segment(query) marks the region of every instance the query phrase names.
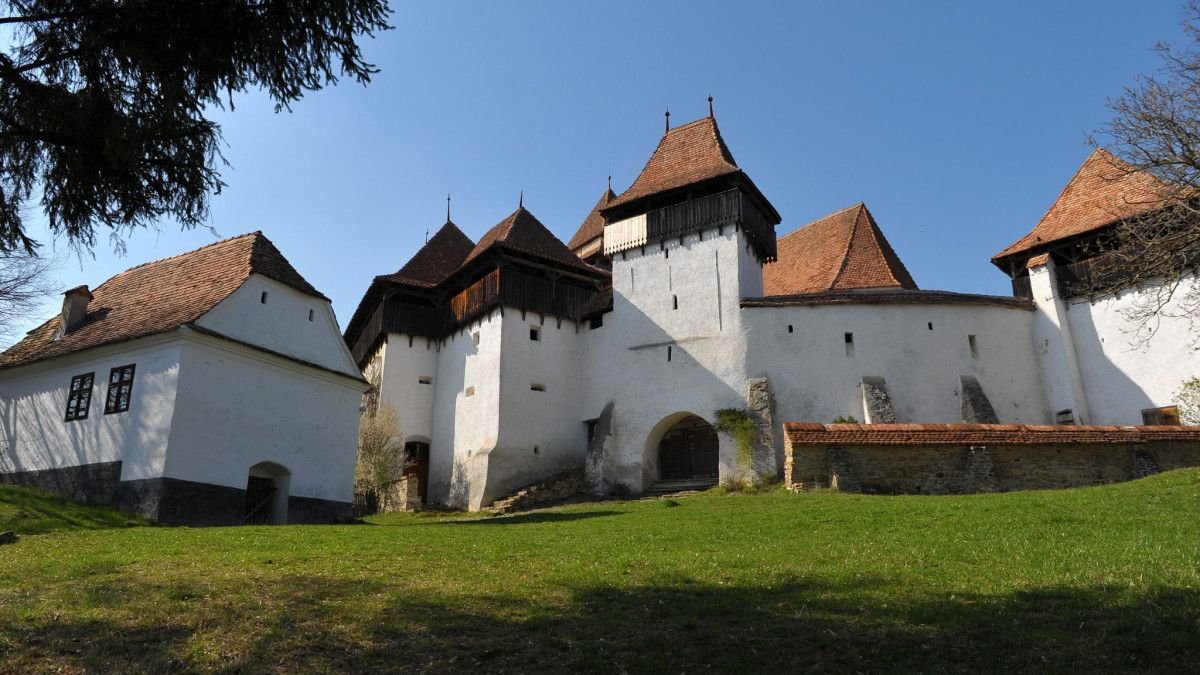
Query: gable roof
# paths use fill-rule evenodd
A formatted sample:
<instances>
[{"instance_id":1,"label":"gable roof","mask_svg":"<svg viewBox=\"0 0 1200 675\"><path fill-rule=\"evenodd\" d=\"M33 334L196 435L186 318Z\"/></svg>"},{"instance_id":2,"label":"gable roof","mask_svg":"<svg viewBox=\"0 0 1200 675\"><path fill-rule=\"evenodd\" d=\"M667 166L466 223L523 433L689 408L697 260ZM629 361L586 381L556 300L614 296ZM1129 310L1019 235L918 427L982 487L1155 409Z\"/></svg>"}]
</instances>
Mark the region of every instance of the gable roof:
<instances>
[{"instance_id":1,"label":"gable roof","mask_svg":"<svg viewBox=\"0 0 1200 675\"><path fill-rule=\"evenodd\" d=\"M474 243L452 221L448 220L418 251L408 262L395 273L388 275L381 275L376 279L424 287L432 287L444 280L462 265L474 248Z\"/></svg>"},{"instance_id":2,"label":"gable roof","mask_svg":"<svg viewBox=\"0 0 1200 675\"><path fill-rule=\"evenodd\" d=\"M609 186L568 243L567 247L573 251L576 251L592 241L603 236L604 232L604 219L600 211L617 197Z\"/></svg>"},{"instance_id":3,"label":"gable roof","mask_svg":"<svg viewBox=\"0 0 1200 675\"><path fill-rule=\"evenodd\" d=\"M721 135L715 119L710 116L667 130L642 171L628 189L609 203L605 208L621 205L652 195L717 177L741 172Z\"/></svg>"},{"instance_id":4,"label":"gable roof","mask_svg":"<svg viewBox=\"0 0 1200 675\"><path fill-rule=\"evenodd\" d=\"M239 288L251 274L260 274L314 297L327 300L298 273L268 238L258 231L221 241L184 254L136 266L109 279L92 291L84 323L58 340L59 317L48 320L0 355L0 369L15 367L88 349L165 332L194 322Z\"/></svg>"},{"instance_id":5,"label":"gable roof","mask_svg":"<svg viewBox=\"0 0 1200 675\"><path fill-rule=\"evenodd\" d=\"M593 273L599 272L581 260L527 210L520 205L517 210L505 218L483 235L478 243L462 263L465 266L488 250L495 248L504 248Z\"/></svg>"},{"instance_id":6,"label":"gable roof","mask_svg":"<svg viewBox=\"0 0 1200 675\"><path fill-rule=\"evenodd\" d=\"M864 203L861 202L808 224L777 240L778 260L763 267L764 296L820 293L837 290L896 288L917 289L917 285L878 227Z\"/></svg>"},{"instance_id":7,"label":"gable roof","mask_svg":"<svg viewBox=\"0 0 1200 675\"><path fill-rule=\"evenodd\" d=\"M1150 173L1136 170L1104 149L1097 148L1087 158L1031 232L992 257L993 262L1024 253L1035 252L1057 241L1094 231L1117 221L1164 207L1170 200L1164 197L1170 192L1168 186Z\"/></svg>"}]
</instances>

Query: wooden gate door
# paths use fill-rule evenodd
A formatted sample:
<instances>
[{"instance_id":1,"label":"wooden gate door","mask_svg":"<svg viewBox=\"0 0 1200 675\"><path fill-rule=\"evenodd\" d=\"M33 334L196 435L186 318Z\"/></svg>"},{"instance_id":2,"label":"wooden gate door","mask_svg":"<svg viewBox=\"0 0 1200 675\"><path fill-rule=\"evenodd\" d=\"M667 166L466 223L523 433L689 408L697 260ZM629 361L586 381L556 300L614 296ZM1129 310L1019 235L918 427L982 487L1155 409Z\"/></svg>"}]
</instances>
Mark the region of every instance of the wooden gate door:
<instances>
[{"instance_id":1,"label":"wooden gate door","mask_svg":"<svg viewBox=\"0 0 1200 675\"><path fill-rule=\"evenodd\" d=\"M419 497L422 504L427 504L427 486L429 478L429 451L430 447L428 443L413 441L405 444L406 459L404 475L413 477L417 480Z\"/></svg>"},{"instance_id":2,"label":"wooden gate door","mask_svg":"<svg viewBox=\"0 0 1200 675\"><path fill-rule=\"evenodd\" d=\"M246 492L245 515L244 519L246 524L270 524L272 517L272 504L276 491L275 481L270 478L249 475Z\"/></svg>"}]
</instances>

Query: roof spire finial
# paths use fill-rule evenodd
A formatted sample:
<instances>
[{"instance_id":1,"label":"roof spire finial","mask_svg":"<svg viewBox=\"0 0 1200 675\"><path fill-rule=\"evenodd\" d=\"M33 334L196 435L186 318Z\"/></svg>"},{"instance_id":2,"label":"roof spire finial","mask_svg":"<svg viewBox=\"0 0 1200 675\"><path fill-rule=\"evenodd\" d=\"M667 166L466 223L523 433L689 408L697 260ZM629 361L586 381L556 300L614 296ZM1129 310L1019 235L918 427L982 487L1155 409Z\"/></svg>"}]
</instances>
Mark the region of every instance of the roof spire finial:
<instances>
[{"instance_id":1,"label":"roof spire finial","mask_svg":"<svg viewBox=\"0 0 1200 675\"><path fill-rule=\"evenodd\" d=\"M607 187L610 192L612 189L612 181L611 183L612 177L610 173L607 178Z\"/></svg>"},{"instance_id":2,"label":"roof spire finial","mask_svg":"<svg viewBox=\"0 0 1200 675\"><path fill-rule=\"evenodd\" d=\"M446 222L449 223L451 222L450 209L451 195L448 191L447 197Z\"/></svg>"},{"instance_id":3,"label":"roof spire finial","mask_svg":"<svg viewBox=\"0 0 1200 675\"><path fill-rule=\"evenodd\" d=\"M708 113L709 118L714 118L713 105L714 97L710 94L707 99L708 103L709 115Z\"/></svg>"},{"instance_id":4,"label":"roof spire finial","mask_svg":"<svg viewBox=\"0 0 1200 675\"><path fill-rule=\"evenodd\" d=\"M665 132L669 132L670 128L669 120L670 116L669 106L664 114L666 119L665 124Z\"/></svg>"},{"instance_id":5,"label":"roof spire finial","mask_svg":"<svg viewBox=\"0 0 1200 675\"><path fill-rule=\"evenodd\" d=\"M519 209L523 208L523 188L520 192L519 197Z\"/></svg>"}]
</instances>

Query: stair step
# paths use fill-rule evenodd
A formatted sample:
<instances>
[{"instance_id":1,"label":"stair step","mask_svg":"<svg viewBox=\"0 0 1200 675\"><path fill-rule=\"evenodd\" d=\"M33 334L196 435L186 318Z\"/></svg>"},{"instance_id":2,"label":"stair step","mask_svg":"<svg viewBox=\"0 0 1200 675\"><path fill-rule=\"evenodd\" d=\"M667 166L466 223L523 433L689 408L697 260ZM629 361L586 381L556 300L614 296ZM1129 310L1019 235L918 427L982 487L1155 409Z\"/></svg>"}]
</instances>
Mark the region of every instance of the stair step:
<instances>
[{"instance_id":1,"label":"stair step","mask_svg":"<svg viewBox=\"0 0 1200 675\"><path fill-rule=\"evenodd\" d=\"M718 483L716 479L694 479L692 480L660 481L649 485L646 490L646 494L667 494L679 492L703 490L716 486Z\"/></svg>"}]
</instances>

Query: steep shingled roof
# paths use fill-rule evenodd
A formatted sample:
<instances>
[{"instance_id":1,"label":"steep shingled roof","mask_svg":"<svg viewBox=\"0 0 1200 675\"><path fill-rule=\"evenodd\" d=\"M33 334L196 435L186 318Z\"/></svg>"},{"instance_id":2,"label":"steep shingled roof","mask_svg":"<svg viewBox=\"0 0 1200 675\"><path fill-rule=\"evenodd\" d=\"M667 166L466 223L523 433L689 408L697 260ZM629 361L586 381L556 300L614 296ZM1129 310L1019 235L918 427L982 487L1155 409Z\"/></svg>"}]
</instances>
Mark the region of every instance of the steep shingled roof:
<instances>
[{"instance_id":1,"label":"steep shingled roof","mask_svg":"<svg viewBox=\"0 0 1200 675\"><path fill-rule=\"evenodd\" d=\"M1149 173L1138 171L1103 149L1096 149L1087 158L1031 232L991 258L993 262L1012 256L1035 251L1051 243L1099 229L1117 221L1164 207L1170 202L1163 197L1170 192L1166 185Z\"/></svg>"},{"instance_id":2,"label":"steep shingled roof","mask_svg":"<svg viewBox=\"0 0 1200 675\"><path fill-rule=\"evenodd\" d=\"M471 253L475 245L452 221L448 221L430 238L406 264L393 274L380 276L376 279L425 287L433 287L442 281L459 268Z\"/></svg>"},{"instance_id":3,"label":"steep shingled roof","mask_svg":"<svg viewBox=\"0 0 1200 675\"><path fill-rule=\"evenodd\" d=\"M609 186L567 244L568 249L575 251L592 241L603 236L604 232L604 219L601 213L602 208L607 206L617 197Z\"/></svg>"},{"instance_id":4,"label":"steep shingled roof","mask_svg":"<svg viewBox=\"0 0 1200 675\"><path fill-rule=\"evenodd\" d=\"M23 365L88 349L165 332L194 322L239 288L252 273L266 276L306 294L327 300L296 271L277 248L259 231L221 241L187 253L137 266L110 278L93 291L84 324L57 340L60 320L56 317L44 323L0 355L0 369Z\"/></svg>"},{"instance_id":5,"label":"steep shingled roof","mask_svg":"<svg viewBox=\"0 0 1200 675\"><path fill-rule=\"evenodd\" d=\"M791 295L842 290L895 288L916 289L917 285L878 227L865 204L860 203L817 220L777 240L778 260L763 267L764 296Z\"/></svg>"},{"instance_id":6,"label":"steep shingled roof","mask_svg":"<svg viewBox=\"0 0 1200 675\"><path fill-rule=\"evenodd\" d=\"M721 176L741 172L720 133L715 118L706 117L671 129L663 135L656 149L639 175L628 189L609 203L606 208L631 202L644 197Z\"/></svg>"},{"instance_id":7,"label":"steep shingled roof","mask_svg":"<svg viewBox=\"0 0 1200 675\"><path fill-rule=\"evenodd\" d=\"M517 210L498 223L485 234L463 262L464 266L491 248L504 248L594 273L598 271L582 261L524 207L520 206Z\"/></svg>"}]
</instances>

